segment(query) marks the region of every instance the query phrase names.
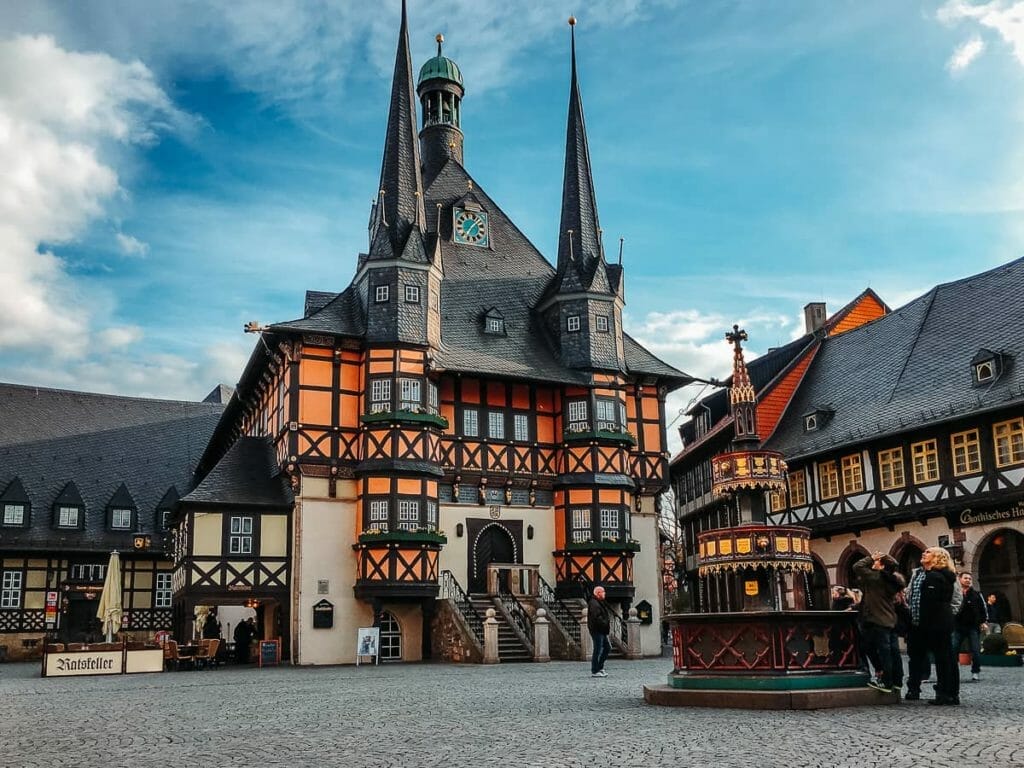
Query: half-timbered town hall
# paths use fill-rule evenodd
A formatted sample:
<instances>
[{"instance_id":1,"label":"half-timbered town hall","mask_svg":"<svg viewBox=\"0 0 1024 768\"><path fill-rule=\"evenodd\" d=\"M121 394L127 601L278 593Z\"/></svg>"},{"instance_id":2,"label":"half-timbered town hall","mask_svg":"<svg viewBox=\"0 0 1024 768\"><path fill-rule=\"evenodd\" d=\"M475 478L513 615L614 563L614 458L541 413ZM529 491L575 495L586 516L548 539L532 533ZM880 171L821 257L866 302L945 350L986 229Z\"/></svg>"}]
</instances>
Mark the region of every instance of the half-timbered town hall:
<instances>
[{"instance_id":1,"label":"half-timbered town hall","mask_svg":"<svg viewBox=\"0 0 1024 768\"><path fill-rule=\"evenodd\" d=\"M380 626L385 658L473 658L483 610L496 605L511 645L529 643L532 612L543 603L571 646L580 591L601 583L618 609L659 604L658 543L654 499L666 486L665 395L690 379L654 356L622 330L625 272L605 259L573 44L562 205L550 221L559 230L558 251L550 261L533 246L467 169L461 124L465 88L460 68L439 49L415 77L403 10L376 201L370 212L368 245L347 288L308 291L297 318L251 329L261 335L200 465L196 489L183 497L176 518L174 598L180 632L199 606L260 602L265 636L280 636L294 661L308 665L354 660L358 627ZM658 653L657 617L645 612L646 652Z\"/></svg>"}]
</instances>

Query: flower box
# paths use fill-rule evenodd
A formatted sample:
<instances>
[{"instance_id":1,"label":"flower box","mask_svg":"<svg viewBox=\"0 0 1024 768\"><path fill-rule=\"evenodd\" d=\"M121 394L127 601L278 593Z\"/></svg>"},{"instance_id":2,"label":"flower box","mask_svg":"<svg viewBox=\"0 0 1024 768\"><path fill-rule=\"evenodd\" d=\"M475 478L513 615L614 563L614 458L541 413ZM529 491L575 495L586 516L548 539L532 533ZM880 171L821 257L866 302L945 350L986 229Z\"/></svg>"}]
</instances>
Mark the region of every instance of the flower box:
<instances>
[{"instance_id":1,"label":"flower box","mask_svg":"<svg viewBox=\"0 0 1024 768\"><path fill-rule=\"evenodd\" d=\"M405 542L423 544L438 544L442 545L447 543L447 539L444 533L439 531L409 531L402 530L398 531L363 532L359 536L359 543L363 544L374 543L401 543Z\"/></svg>"},{"instance_id":2,"label":"flower box","mask_svg":"<svg viewBox=\"0 0 1024 768\"><path fill-rule=\"evenodd\" d=\"M368 424L394 422L406 422L421 423L434 426L446 430L448 426L448 420L442 416L427 412L417 412L405 410L394 411L365 414L360 417L361 423Z\"/></svg>"},{"instance_id":3,"label":"flower box","mask_svg":"<svg viewBox=\"0 0 1024 768\"><path fill-rule=\"evenodd\" d=\"M636 445L636 439L634 435L628 432L611 431L601 430L590 430L592 431L572 432L564 432L564 440L567 442L572 442L584 440L608 440L628 443L632 445Z\"/></svg>"},{"instance_id":4,"label":"flower box","mask_svg":"<svg viewBox=\"0 0 1024 768\"><path fill-rule=\"evenodd\" d=\"M565 544L564 551L611 551L620 552L625 551L640 552L640 543L634 540L618 541L603 540L601 541L573 542Z\"/></svg>"}]
</instances>

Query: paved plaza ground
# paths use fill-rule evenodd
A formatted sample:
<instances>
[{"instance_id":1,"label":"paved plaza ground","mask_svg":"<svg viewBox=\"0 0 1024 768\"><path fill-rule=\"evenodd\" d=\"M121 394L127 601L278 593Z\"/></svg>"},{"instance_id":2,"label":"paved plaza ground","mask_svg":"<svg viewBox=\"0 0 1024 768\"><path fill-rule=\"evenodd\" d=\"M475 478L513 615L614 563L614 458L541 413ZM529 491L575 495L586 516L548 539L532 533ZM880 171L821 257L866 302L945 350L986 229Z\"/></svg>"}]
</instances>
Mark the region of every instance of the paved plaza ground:
<instances>
[{"instance_id":1,"label":"paved plaza ground","mask_svg":"<svg viewBox=\"0 0 1024 768\"><path fill-rule=\"evenodd\" d=\"M587 664L561 662L483 667L432 664L318 668L231 668L135 676L39 679L37 665L0 664L0 766L11 768L197 766L389 766L412 768L419 766L685 767L820 766L963 768L1024 766L1024 669L985 669L981 684L963 683L961 707L932 707L921 701L888 707L781 713L658 708L643 703L642 685L665 682L668 659L611 663L607 679L591 679Z\"/></svg>"}]
</instances>

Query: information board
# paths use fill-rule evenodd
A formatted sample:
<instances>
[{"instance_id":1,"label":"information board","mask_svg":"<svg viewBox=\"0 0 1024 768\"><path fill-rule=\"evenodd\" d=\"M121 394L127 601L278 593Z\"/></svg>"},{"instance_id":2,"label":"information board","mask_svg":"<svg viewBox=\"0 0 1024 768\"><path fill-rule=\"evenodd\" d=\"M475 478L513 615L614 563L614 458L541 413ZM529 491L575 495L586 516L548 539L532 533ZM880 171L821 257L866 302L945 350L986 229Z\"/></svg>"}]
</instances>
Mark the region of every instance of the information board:
<instances>
[{"instance_id":1,"label":"information board","mask_svg":"<svg viewBox=\"0 0 1024 768\"><path fill-rule=\"evenodd\" d=\"M265 666L272 666L280 664L280 641L276 639L264 640L259 641L258 665L261 668Z\"/></svg>"},{"instance_id":2,"label":"information board","mask_svg":"<svg viewBox=\"0 0 1024 768\"><path fill-rule=\"evenodd\" d=\"M380 631L378 627L369 627L367 628L359 628L357 631L356 666L360 664L361 659L368 657L373 657L376 664L379 664L379 635Z\"/></svg>"}]
</instances>

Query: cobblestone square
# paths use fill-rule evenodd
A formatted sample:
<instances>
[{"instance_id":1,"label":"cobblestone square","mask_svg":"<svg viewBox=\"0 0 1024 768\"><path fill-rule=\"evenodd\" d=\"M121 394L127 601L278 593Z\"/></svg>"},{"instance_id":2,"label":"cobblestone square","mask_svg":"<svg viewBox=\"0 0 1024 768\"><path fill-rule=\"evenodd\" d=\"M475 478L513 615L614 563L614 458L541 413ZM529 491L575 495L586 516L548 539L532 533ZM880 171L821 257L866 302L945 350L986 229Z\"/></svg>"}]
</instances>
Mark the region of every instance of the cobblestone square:
<instances>
[{"instance_id":1,"label":"cobblestone square","mask_svg":"<svg viewBox=\"0 0 1024 768\"><path fill-rule=\"evenodd\" d=\"M1023 669L985 669L980 683L963 682L961 707L932 707L921 701L888 707L781 713L657 708L643 703L642 685L662 682L670 667L667 659L611 663L607 679L591 679L587 664L562 662L484 667L431 664L318 668L232 668L134 676L39 679L37 665L0 665L0 766L12 768L191 765L412 767L419 766L688 766L871 766L902 767L1024 766L1024 743L1020 723L1024 694Z\"/></svg>"}]
</instances>

